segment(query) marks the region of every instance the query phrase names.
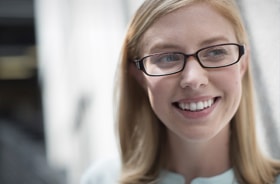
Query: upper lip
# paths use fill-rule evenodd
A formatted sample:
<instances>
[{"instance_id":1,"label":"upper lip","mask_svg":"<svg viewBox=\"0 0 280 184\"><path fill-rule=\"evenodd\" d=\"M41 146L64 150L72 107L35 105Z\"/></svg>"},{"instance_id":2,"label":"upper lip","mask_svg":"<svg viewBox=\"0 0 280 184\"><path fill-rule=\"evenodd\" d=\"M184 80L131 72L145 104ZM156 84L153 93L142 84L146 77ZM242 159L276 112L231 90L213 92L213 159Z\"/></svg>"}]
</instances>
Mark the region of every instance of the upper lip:
<instances>
[{"instance_id":1,"label":"upper lip","mask_svg":"<svg viewBox=\"0 0 280 184\"><path fill-rule=\"evenodd\" d=\"M197 103L202 101L206 101L210 99L214 99L218 97L212 96L199 96L201 97L197 97L187 98L181 99L177 101L172 102L175 103Z\"/></svg>"}]
</instances>

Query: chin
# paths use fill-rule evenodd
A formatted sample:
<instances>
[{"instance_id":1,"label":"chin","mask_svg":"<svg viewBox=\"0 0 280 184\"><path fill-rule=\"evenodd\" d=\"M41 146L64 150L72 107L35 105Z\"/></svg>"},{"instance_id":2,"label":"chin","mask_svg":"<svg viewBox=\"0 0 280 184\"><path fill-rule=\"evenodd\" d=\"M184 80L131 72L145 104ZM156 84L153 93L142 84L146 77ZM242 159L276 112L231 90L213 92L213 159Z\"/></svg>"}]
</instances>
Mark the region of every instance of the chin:
<instances>
[{"instance_id":1,"label":"chin","mask_svg":"<svg viewBox=\"0 0 280 184\"><path fill-rule=\"evenodd\" d=\"M213 128L197 127L190 130L187 130L183 132L176 134L178 135L185 141L192 143L203 143L208 142L212 140L219 139L221 139L226 136L229 135L228 130L228 128L225 128L230 126L226 126L223 128L224 127L217 128L219 127Z\"/></svg>"}]
</instances>

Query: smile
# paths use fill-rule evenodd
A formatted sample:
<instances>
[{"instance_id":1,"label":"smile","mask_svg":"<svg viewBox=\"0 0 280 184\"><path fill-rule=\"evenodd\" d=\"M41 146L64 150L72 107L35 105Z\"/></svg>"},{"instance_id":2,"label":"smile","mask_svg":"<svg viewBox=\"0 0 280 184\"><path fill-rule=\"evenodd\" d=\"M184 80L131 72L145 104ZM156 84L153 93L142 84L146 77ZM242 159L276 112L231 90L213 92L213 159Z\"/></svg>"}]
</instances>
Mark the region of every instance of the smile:
<instances>
[{"instance_id":1,"label":"smile","mask_svg":"<svg viewBox=\"0 0 280 184\"><path fill-rule=\"evenodd\" d=\"M187 103L179 102L175 103L178 108L185 111L193 111L191 112L201 111L205 109L209 108L214 104L215 100L213 97L212 99L210 99L203 101L193 102Z\"/></svg>"}]
</instances>

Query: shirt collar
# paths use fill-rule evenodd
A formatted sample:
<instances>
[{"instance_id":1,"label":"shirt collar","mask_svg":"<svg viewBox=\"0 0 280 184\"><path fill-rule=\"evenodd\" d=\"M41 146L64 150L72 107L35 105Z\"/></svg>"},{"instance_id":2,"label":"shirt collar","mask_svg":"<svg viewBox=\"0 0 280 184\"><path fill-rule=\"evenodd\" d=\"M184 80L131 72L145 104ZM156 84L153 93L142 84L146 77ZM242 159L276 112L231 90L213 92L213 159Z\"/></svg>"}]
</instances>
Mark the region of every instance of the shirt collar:
<instances>
[{"instance_id":1,"label":"shirt collar","mask_svg":"<svg viewBox=\"0 0 280 184\"><path fill-rule=\"evenodd\" d=\"M237 182L235 180L234 173L232 169L229 170L216 176L210 177L199 177L192 180L191 184L215 184L219 183L226 184L237 184ZM167 170L163 170L160 175L160 184L168 184L172 183L181 184L185 184L185 180L183 176L179 174Z\"/></svg>"}]
</instances>

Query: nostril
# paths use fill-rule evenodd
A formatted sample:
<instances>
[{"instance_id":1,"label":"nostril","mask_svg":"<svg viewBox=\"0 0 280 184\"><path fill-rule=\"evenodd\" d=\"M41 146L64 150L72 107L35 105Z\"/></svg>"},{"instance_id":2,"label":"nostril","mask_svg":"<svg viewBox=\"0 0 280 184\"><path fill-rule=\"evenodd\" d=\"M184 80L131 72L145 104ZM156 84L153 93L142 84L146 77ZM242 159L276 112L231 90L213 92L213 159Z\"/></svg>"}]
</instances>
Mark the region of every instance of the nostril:
<instances>
[{"instance_id":1,"label":"nostril","mask_svg":"<svg viewBox=\"0 0 280 184\"><path fill-rule=\"evenodd\" d=\"M198 76L200 77L182 77L180 82L180 86L183 88L186 88L197 89L206 87L208 84L208 78L203 76Z\"/></svg>"}]
</instances>

